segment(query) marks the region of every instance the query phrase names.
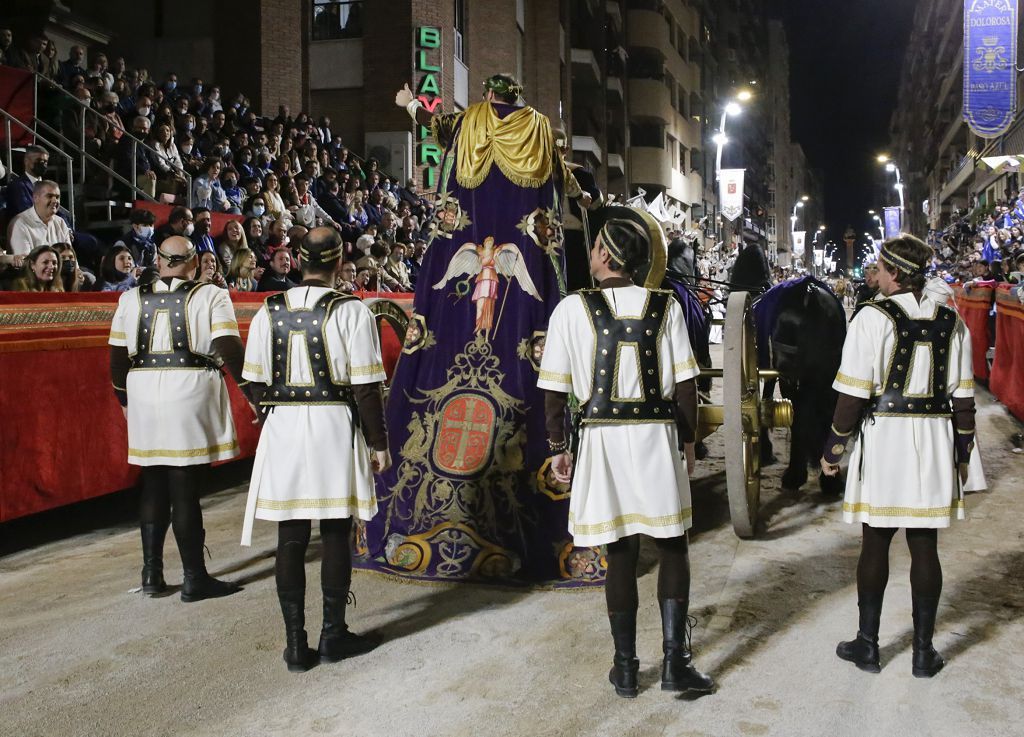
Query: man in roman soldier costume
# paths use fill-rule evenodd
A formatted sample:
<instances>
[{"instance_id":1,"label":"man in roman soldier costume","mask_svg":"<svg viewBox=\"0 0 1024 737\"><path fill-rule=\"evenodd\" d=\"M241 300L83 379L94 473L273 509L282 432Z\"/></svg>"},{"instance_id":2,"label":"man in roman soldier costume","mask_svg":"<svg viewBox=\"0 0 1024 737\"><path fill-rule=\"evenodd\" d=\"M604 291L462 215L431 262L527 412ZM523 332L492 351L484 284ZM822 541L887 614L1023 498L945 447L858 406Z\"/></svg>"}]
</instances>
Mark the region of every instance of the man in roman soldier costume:
<instances>
[{"instance_id":1,"label":"man in roman soldier costume","mask_svg":"<svg viewBox=\"0 0 1024 737\"><path fill-rule=\"evenodd\" d=\"M431 115L406 85L394 98L447 149L440 174L434 220L429 223L430 241L417 282L412 321L393 380L387 407L391 452L398 462L377 483L381 513L366 526L366 560L369 567L418 578L441 580L476 578L510 581L600 581L604 576L597 551L575 551L565 529L568 489L552 481L543 436L543 399L536 383L548 318L565 291L560 204L562 193L588 201L558 154L549 118L529 106L518 104L523 88L509 75L495 75L484 82L484 99L459 113Z\"/></svg>"},{"instance_id":2,"label":"man in roman soldier costume","mask_svg":"<svg viewBox=\"0 0 1024 737\"><path fill-rule=\"evenodd\" d=\"M714 689L712 679L694 669L691 656L688 616L690 582L687 531L693 521L687 468L681 454L684 443L692 442L696 433L698 363L691 349L683 312L671 291L637 286L635 282L660 284L665 268L664 235L659 224L643 211L614 206L604 208L596 221L596 240L590 252L591 271L599 288L582 290L565 299L552 314L538 384L546 393L547 433L555 478L572 484L568 526L577 547L607 545L606 602L615 651L609 678L619 696L630 698L637 696L639 663L636 648L638 598L637 573L640 534L654 538L659 551L658 597L663 627L662 690L708 692ZM565 433L565 412L570 394L578 399L582 431L574 454ZM649 270L645 280L637 277L645 264Z\"/></svg>"},{"instance_id":3,"label":"man in roman soldier costume","mask_svg":"<svg viewBox=\"0 0 1024 737\"><path fill-rule=\"evenodd\" d=\"M843 510L844 521L862 524L862 548L857 569L859 625L855 639L838 644L837 655L869 673L880 672L879 633L883 597L888 579L890 542L900 527L904 528L911 557L910 577L914 626L912 672L917 677L933 677L945 664L932 642L943 575L937 551L937 531L964 517L963 487L976 485L968 476L975 432L974 386L969 332L954 310L925 295L925 272L932 255L930 247L911 235L902 235L884 242L879 255L878 286L882 299L865 301L851 322L834 387L840 394L821 464L826 475L835 475L849 439L855 439L849 466Z\"/></svg>"},{"instance_id":4,"label":"man in roman soldier costume","mask_svg":"<svg viewBox=\"0 0 1024 737\"><path fill-rule=\"evenodd\" d=\"M307 671L316 661L331 662L370 651L378 644L376 638L350 633L346 623L346 607L352 576L350 537L353 519L370 520L377 510L372 471L385 471L390 465L383 411L382 383L385 377L374 316L358 298L332 289L341 272L343 246L336 230L318 227L307 234L298 250L304 279L298 287L270 296L252 321L245 356L244 375L250 382L252 396L267 415L256 452L243 529L242 545L250 545L253 518L278 521L278 543L275 573L278 595L285 623L287 644L283 657L290 671ZM318 520L323 550L321 569L323 624L317 652L308 648L305 627L305 556L314 519Z\"/></svg>"},{"instance_id":5,"label":"man in roman soldier costume","mask_svg":"<svg viewBox=\"0 0 1024 737\"><path fill-rule=\"evenodd\" d=\"M128 463L143 466L140 511L143 552L142 591L150 596L164 592L163 549L167 527L172 525L183 567L182 601L191 602L238 592L239 586L210 577L203 558L205 537L199 495L205 472L211 462L234 459L239 453L228 394L220 369L224 366L240 385L246 384L242 376L243 350L233 307L225 289L192 281L197 267L196 249L186 238L175 236L162 241L155 256L160 278L153 283L127 291L120 297L110 331L112 384L127 419Z\"/></svg>"}]
</instances>

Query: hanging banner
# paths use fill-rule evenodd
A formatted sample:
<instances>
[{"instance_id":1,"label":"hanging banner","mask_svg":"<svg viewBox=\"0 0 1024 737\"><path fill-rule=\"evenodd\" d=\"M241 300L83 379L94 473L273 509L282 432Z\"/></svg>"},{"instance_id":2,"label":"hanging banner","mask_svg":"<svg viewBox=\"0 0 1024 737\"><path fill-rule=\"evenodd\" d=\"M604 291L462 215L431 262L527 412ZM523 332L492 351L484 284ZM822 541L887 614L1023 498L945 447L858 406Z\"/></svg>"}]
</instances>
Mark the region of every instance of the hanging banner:
<instances>
[{"instance_id":1,"label":"hanging banner","mask_svg":"<svg viewBox=\"0 0 1024 737\"><path fill-rule=\"evenodd\" d=\"M730 221L735 221L743 212L744 169L721 169L720 174L720 204L722 215Z\"/></svg>"},{"instance_id":2,"label":"hanging banner","mask_svg":"<svg viewBox=\"0 0 1024 737\"><path fill-rule=\"evenodd\" d=\"M898 237L901 231L901 208L897 206L884 208L884 221L885 235L887 239Z\"/></svg>"},{"instance_id":3,"label":"hanging banner","mask_svg":"<svg viewBox=\"0 0 1024 737\"><path fill-rule=\"evenodd\" d=\"M990 138L1003 134L1013 122L1016 108L1017 16L1017 0L964 0L964 45L963 116L971 130L978 136Z\"/></svg>"},{"instance_id":4,"label":"hanging banner","mask_svg":"<svg viewBox=\"0 0 1024 737\"><path fill-rule=\"evenodd\" d=\"M803 257L805 250L805 243L806 231L795 231L792 233L793 239L793 251L796 257Z\"/></svg>"}]
</instances>

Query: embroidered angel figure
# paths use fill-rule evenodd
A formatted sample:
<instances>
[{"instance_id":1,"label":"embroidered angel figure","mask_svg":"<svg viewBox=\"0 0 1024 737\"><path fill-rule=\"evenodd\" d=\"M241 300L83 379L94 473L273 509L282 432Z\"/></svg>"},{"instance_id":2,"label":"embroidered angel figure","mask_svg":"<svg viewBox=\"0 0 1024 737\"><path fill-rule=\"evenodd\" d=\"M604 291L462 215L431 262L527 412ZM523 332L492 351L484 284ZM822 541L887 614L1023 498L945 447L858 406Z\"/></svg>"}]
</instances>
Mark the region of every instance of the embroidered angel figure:
<instances>
[{"instance_id":1,"label":"embroidered angel figure","mask_svg":"<svg viewBox=\"0 0 1024 737\"><path fill-rule=\"evenodd\" d=\"M494 306L497 300L499 287L499 274L510 280L518 280L521 290L539 301L543 301L526 267L522 253L514 243L507 243L495 246L493 237L487 236L482 244L466 243L455 252L444 276L434 285L433 289L442 289L450 279L466 274L476 276L476 283L471 300L477 307L475 330L478 333L491 331L494 325Z\"/></svg>"}]
</instances>

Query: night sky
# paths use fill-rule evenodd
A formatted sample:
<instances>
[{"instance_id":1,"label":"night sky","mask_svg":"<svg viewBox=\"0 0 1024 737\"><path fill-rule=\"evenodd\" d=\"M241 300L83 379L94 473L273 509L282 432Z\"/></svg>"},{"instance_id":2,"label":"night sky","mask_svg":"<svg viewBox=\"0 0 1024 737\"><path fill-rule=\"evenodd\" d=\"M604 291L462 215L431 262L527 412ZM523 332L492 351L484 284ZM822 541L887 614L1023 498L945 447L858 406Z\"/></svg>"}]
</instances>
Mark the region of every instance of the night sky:
<instances>
[{"instance_id":1,"label":"night sky","mask_svg":"<svg viewBox=\"0 0 1024 737\"><path fill-rule=\"evenodd\" d=\"M802 144L810 166L820 169L824 175L825 217L829 239L840 243L845 226L852 225L859 235L873 226L866 211L897 202L895 190L889 203L874 202L878 168L875 156L889 147L888 126L895 106L900 72L918 0L769 0L770 15L784 19L790 48L792 133L795 141Z\"/></svg>"}]
</instances>

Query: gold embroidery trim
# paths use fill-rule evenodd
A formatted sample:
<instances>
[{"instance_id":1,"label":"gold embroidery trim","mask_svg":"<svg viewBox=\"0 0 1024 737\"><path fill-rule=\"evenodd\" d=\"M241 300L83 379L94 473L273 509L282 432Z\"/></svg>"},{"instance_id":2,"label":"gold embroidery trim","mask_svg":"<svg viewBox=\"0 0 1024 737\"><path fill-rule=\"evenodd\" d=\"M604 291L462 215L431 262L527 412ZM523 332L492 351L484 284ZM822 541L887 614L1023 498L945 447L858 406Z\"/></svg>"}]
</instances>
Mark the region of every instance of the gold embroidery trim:
<instances>
[{"instance_id":1,"label":"gold embroidery trim","mask_svg":"<svg viewBox=\"0 0 1024 737\"><path fill-rule=\"evenodd\" d=\"M675 373L699 367L695 357L692 357L687 360L673 365L673 372Z\"/></svg>"},{"instance_id":2,"label":"gold embroidery trim","mask_svg":"<svg viewBox=\"0 0 1024 737\"><path fill-rule=\"evenodd\" d=\"M966 379L960 381L958 385L958 389L966 390L975 388L975 381L972 379Z\"/></svg>"},{"instance_id":3,"label":"gold embroidery trim","mask_svg":"<svg viewBox=\"0 0 1024 737\"><path fill-rule=\"evenodd\" d=\"M598 534L615 530L620 527L631 524L642 524L649 527L667 527L680 524L692 518L692 508L686 508L677 513L655 517L650 517L636 513L621 515L610 521L584 525L576 524L573 515L569 514L569 522L573 528L573 534L584 535Z\"/></svg>"},{"instance_id":4,"label":"gold embroidery trim","mask_svg":"<svg viewBox=\"0 0 1024 737\"><path fill-rule=\"evenodd\" d=\"M189 458L204 456L235 450L239 448L237 440L232 441L204 448L180 450L163 449L145 450L129 448L128 451L129 456L144 458L160 457Z\"/></svg>"},{"instance_id":5,"label":"gold embroidery trim","mask_svg":"<svg viewBox=\"0 0 1024 737\"><path fill-rule=\"evenodd\" d=\"M244 362L243 370L259 375L263 376L263 368L261 364L252 363L248 362Z\"/></svg>"},{"instance_id":6,"label":"gold embroidery trim","mask_svg":"<svg viewBox=\"0 0 1024 737\"><path fill-rule=\"evenodd\" d=\"M873 381L854 378L847 375L839 371L836 378L836 381L847 386L849 386L870 391L875 387Z\"/></svg>"},{"instance_id":7,"label":"gold embroidery trim","mask_svg":"<svg viewBox=\"0 0 1024 737\"><path fill-rule=\"evenodd\" d=\"M832 433L833 433L839 437L847 437L852 434L853 430L843 433L838 431L834 424L832 424L831 429Z\"/></svg>"},{"instance_id":8,"label":"gold embroidery trim","mask_svg":"<svg viewBox=\"0 0 1024 737\"><path fill-rule=\"evenodd\" d=\"M373 512L377 505L375 499L369 500L361 500L354 496L339 498L326 498L283 500L275 500L259 498L256 504L257 508L278 511L308 508L315 509L357 508L361 511Z\"/></svg>"},{"instance_id":9,"label":"gold embroidery trim","mask_svg":"<svg viewBox=\"0 0 1024 737\"><path fill-rule=\"evenodd\" d=\"M366 366L356 367L354 366L349 368L349 375L353 377L358 376L363 376L372 375L380 373L384 373L384 368L382 364L378 363Z\"/></svg>"},{"instance_id":10,"label":"gold embroidery trim","mask_svg":"<svg viewBox=\"0 0 1024 737\"><path fill-rule=\"evenodd\" d=\"M110 333L110 339L115 340L126 340L127 337L125 333L111 330Z\"/></svg>"},{"instance_id":11,"label":"gold embroidery trim","mask_svg":"<svg viewBox=\"0 0 1024 737\"><path fill-rule=\"evenodd\" d=\"M572 386L572 379L571 374L563 374L542 369L539 371L539 379L545 381Z\"/></svg>"},{"instance_id":12,"label":"gold embroidery trim","mask_svg":"<svg viewBox=\"0 0 1024 737\"><path fill-rule=\"evenodd\" d=\"M219 323L215 323L211 325L211 332L215 332L221 330L231 330L238 331L238 326L237 322L223 322Z\"/></svg>"},{"instance_id":13,"label":"gold embroidery trim","mask_svg":"<svg viewBox=\"0 0 1024 737\"><path fill-rule=\"evenodd\" d=\"M892 517L938 518L949 516L952 512L962 510L965 506L964 501L959 499L953 501L949 506L926 508L922 508L891 506L886 507L874 506L868 503L850 503L844 502L843 507L844 512L856 514L865 512L872 516Z\"/></svg>"}]
</instances>

